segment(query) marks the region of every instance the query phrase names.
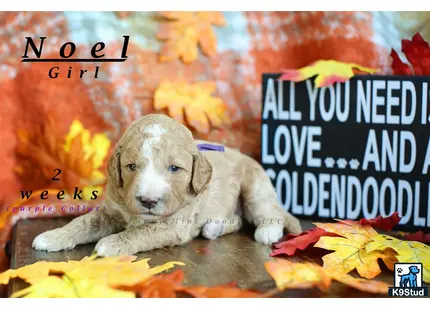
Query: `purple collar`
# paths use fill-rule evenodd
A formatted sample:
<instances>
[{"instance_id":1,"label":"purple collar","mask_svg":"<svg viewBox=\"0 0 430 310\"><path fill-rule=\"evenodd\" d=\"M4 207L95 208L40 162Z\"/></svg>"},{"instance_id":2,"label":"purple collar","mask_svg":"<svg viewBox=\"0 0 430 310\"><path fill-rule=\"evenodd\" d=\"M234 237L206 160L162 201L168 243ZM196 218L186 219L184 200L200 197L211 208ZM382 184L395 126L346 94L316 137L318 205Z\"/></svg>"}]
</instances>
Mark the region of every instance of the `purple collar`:
<instances>
[{"instance_id":1,"label":"purple collar","mask_svg":"<svg viewBox=\"0 0 430 310\"><path fill-rule=\"evenodd\" d=\"M219 145L207 144L197 144L199 151L213 151L224 152L224 146Z\"/></svg>"}]
</instances>

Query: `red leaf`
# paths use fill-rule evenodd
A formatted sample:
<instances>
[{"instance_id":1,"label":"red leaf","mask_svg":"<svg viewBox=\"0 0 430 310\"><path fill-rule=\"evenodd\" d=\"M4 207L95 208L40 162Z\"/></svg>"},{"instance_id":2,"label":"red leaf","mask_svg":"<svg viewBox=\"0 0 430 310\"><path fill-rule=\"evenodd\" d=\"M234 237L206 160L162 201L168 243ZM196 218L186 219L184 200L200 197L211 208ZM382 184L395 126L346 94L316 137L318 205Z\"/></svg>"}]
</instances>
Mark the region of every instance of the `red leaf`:
<instances>
[{"instance_id":1,"label":"red leaf","mask_svg":"<svg viewBox=\"0 0 430 310\"><path fill-rule=\"evenodd\" d=\"M430 75L430 48L428 42L426 42L418 32L412 38L412 40L402 40L402 51L412 66L413 72L408 65L404 64L400 59L396 52L392 50L391 55L393 59L392 66L393 72L396 74L405 75L418 75L416 76Z\"/></svg>"},{"instance_id":2,"label":"red leaf","mask_svg":"<svg viewBox=\"0 0 430 310\"><path fill-rule=\"evenodd\" d=\"M425 243L430 243L430 234L427 234L422 231L418 231L418 232L407 234L406 233L403 237L407 240L411 241L415 241Z\"/></svg>"},{"instance_id":3,"label":"red leaf","mask_svg":"<svg viewBox=\"0 0 430 310\"><path fill-rule=\"evenodd\" d=\"M392 48L390 56L392 57L392 69L394 74L397 75L405 75L409 76L413 75L411 68L406 64L402 62L396 51L393 49Z\"/></svg>"},{"instance_id":4,"label":"red leaf","mask_svg":"<svg viewBox=\"0 0 430 310\"><path fill-rule=\"evenodd\" d=\"M373 219L361 219L358 224L365 225L369 225L373 227L374 228L378 228L387 231L391 231L400 221L401 220L397 211L390 216L385 218L381 216L379 216Z\"/></svg>"},{"instance_id":5,"label":"red leaf","mask_svg":"<svg viewBox=\"0 0 430 310\"><path fill-rule=\"evenodd\" d=\"M339 236L328 232L320 228L314 228L309 230L305 231L298 235L290 234L284 237L283 241L273 245L274 249L271 254L272 257L276 256L283 255L291 256L295 254L296 250L304 250L313 244L317 242L323 236ZM357 222L361 225L369 225L374 228L378 228L386 231L390 231L400 222L400 218L397 211L388 217L379 216L373 219L362 219L358 221L344 220L340 222L347 223L357 223Z\"/></svg>"},{"instance_id":6,"label":"red leaf","mask_svg":"<svg viewBox=\"0 0 430 310\"><path fill-rule=\"evenodd\" d=\"M323 236L338 236L338 235L331 233L319 228L315 228L305 231L298 235L290 234L285 236L284 241L273 245L276 249L272 250L271 257L276 256L284 254L289 256L293 255L298 250L305 250L309 246L317 242Z\"/></svg>"},{"instance_id":7,"label":"red leaf","mask_svg":"<svg viewBox=\"0 0 430 310\"><path fill-rule=\"evenodd\" d=\"M429 45L422 37L418 32L413 37L411 41L407 40L402 40L402 52L404 52L409 62L411 63L415 73L415 75L426 75L430 73L430 67L425 67L422 61L429 57L430 50Z\"/></svg>"}]
</instances>

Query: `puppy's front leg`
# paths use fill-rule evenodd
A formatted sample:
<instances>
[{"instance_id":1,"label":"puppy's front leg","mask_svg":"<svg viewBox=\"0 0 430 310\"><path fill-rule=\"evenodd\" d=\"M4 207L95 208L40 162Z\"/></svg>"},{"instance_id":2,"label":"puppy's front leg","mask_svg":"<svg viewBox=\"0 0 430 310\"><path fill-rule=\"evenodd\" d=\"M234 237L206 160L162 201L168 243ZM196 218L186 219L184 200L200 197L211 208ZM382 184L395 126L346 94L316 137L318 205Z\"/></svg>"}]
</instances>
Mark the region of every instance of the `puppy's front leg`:
<instances>
[{"instance_id":1,"label":"puppy's front leg","mask_svg":"<svg viewBox=\"0 0 430 310\"><path fill-rule=\"evenodd\" d=\"M37 250L44 250L52 252L56 251L73 249L76 245L89 243L97 241L106 236L119 231L119 225L109 215L102 211L94 211L89 213L79 216L64 226L53 230L47 231L37 236L34 240L32 246Z\"/></svg>"},{"instance_id":2,"label":"puppy's front leg","mask_svg":"<svg viewBox=\"0 0 430 310\"><path fill-rule=\"evenodd\" d=\"M148 251L165 247L180 245L188 242L194 238L198 233L193 234L189 229L176 229L173 227L164 227L162 228L156 225L147 225L149 226L131 228L116 234L108 236L100 240L96 245L95 249L98 255L103 256L132 255L141 252Z\"/></svg>"}]
</instances>

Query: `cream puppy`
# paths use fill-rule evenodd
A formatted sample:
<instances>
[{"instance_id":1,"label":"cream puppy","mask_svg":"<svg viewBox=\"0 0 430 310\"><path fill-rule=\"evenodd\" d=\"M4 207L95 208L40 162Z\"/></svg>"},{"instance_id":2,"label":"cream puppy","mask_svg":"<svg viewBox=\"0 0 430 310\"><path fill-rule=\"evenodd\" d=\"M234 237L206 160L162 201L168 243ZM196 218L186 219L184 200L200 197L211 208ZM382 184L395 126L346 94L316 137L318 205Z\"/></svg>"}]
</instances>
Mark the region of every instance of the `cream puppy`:
<instances>
[{"instance_id":1,"label":"cream puppy","mask_svg":"<svg viewBox=\"0 0 430 310\"><path fill-rule=\"evenodd\" d=\"M126 131L117 144L108 164L108 181L106 191L106 208L79 216L63 227L40 234L33 240L33 247L37 250L57 251L71 249L80 244L96 242L96 251L100 256L129 255L164 247L184 244L201 234L206 238L213 239L239 230L242 225L242 218L256 226L254 238L257 242L268 245L280 240L285 230L292 233L301 233L301 227L298 220L279 206L273 185L263 169L254 159L226 146L223 151L211 150L200 150L198 146L207 142L194 140L192 134L186 127L167 116L159 114L152 114L135 121Z\"/></svg>"}]
</instances>

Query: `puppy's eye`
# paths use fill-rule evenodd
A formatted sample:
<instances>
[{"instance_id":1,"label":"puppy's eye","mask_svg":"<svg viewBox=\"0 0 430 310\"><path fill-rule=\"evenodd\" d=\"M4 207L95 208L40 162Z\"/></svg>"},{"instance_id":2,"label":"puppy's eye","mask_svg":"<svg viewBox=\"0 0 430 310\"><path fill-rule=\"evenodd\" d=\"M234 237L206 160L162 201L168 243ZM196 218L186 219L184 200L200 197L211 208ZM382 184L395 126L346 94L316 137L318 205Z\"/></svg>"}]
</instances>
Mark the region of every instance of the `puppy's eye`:
<instances>
[{"instance_id":1,"label":"puppy's eye","mask_svg":"<svg viewBox=\"0 0 430 310\"><path fill-rule=\"evenodd\" d=\"M177 172L180 168L174 165L170 165L172 166L169 166L168 170L171 172Z\"/></svg>"},{"instance_id":2,"label":"puppy's eye","mask_svg":"<svg viewBox=\"0 0 430 310\"><path fill-rule=\"evenodd\" d=\"M136 164L129 164L125 166L131 171L136 171L137 169L137 168Z\"/></svg>"}]
</instances>

